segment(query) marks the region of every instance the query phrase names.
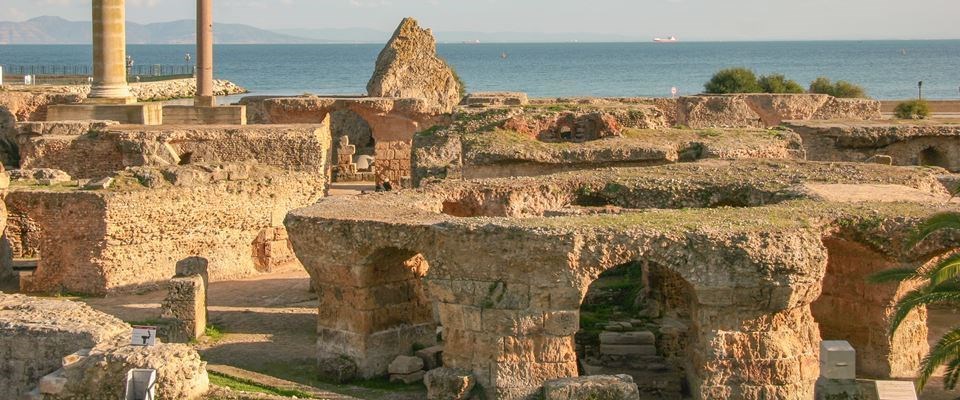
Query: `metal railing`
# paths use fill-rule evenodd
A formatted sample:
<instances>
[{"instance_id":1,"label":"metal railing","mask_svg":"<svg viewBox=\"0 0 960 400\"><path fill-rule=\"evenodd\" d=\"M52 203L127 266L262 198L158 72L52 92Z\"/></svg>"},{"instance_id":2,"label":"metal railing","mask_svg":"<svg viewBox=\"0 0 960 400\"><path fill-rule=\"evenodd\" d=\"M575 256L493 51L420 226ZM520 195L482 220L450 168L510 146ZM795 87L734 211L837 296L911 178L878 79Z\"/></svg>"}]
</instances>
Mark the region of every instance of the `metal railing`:
<instances>
[{"instance_id":1,"label":"metal railing","mask_svg":"<svg viewBox=\"0 0 960 400\"><path fill-rule=\"evenodd\" d=\"M91 65L29 65L1 64L4 83L10 84L23 82L25 76L33 76L33 84L83 84L88 83L93 74L93 69ZM143 82L187 78L194 76L196 66L190 65L135 65L127 68L128 82Z\"/></svg>"}]
</instances>

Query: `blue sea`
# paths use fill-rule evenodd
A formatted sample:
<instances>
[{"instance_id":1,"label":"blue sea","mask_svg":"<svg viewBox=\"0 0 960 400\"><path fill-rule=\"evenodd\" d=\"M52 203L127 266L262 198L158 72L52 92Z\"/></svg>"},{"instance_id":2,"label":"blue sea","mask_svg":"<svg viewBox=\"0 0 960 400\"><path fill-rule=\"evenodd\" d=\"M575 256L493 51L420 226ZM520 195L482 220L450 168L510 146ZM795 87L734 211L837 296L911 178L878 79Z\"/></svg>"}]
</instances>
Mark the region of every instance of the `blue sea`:
<instances>
[{"instance_id":1,"label":"blue sea","mask_svg":"<svg viewBox=\"0 0 960 400\"><path fill-rule=\"evenodd\" d=\"M678 88L681 94L697 94L712 74L721 68L740 66L752 68L760 74L781 73L806 85L818 76L847 80L864 86L872 97L882 99L901 99L916 96L918 81L922 81L925 98L960 99L960 40L936 41L863 41L680 43L666 44L642 43L467 44L440 44L437 51L455 67L471 91L523 91L537 97L582 96L670 96L672 86ZM215 47L216 77L233 81L258 94L363 94L382 44L320 44L316 45L219 45ZM60 46L0 45L0 65L68 65L92 63L90 45ZM190 45L130 45L128 51L138 65L183 65L185 53L195 53Z\"/></svg>"}]
</instances>

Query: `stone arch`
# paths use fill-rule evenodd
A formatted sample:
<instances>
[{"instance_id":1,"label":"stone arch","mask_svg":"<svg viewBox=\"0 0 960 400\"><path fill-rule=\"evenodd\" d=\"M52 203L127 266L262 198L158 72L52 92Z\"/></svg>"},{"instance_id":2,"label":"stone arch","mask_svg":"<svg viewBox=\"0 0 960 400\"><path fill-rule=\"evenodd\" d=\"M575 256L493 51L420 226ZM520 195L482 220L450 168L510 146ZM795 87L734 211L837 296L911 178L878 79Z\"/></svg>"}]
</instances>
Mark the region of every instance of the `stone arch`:
<instances>
[{"instance_id":1,"label":"stone arch","mask_svg":"<svg viewBox=\"0 0 960 400\"><path fill-rule=\"evenodd\" d=\"M591 283L580 307L580 329L576 334L577 354L581 375L631 375L643 395L668 399L690 397L689 374L692 370L691 339L697 336L693 319L697 302L693 287L677 273L647 260L640 260L626 263L607 270Z\"/></svg>"},{"instance_id":2,"label":"stone arch","mask_svg":"<svg viewBox=\"0 0 960 400\"><path fill-rule=\"evenodd\" d=\"M811 305L811 311L820 331L822 340L846 340L856 349L858 376L880 378L909 378L915 376L921 359L928 349L927 339L926 310L921 309L910 316L896 334L890 336L887 329L893 306L899 298L913 288L910 283L877 285L867 282L867 276L881 270L901 267L905 265L861 243L838 237L827 237L822 241L827 250L828 259L820 296Z\"/></svg>"},{"instance_id":3,"label":"stone arch","mask_svg":"<svg viewBox=\"0 0 960 400\"><path fill-rule=\"evenodd\" d=\"M348 358L356 365L358 374L366 379L385 375L390 362L399 355L412 355L415 347L436 345L438 323L434 317L434 307L422 282L430 267L425 257L418 252L392 247L383 247L370 252L355 265L333 267L323 276L314 276L319 302L318 346L321 358Z\"/></svg>"}]
</instances>

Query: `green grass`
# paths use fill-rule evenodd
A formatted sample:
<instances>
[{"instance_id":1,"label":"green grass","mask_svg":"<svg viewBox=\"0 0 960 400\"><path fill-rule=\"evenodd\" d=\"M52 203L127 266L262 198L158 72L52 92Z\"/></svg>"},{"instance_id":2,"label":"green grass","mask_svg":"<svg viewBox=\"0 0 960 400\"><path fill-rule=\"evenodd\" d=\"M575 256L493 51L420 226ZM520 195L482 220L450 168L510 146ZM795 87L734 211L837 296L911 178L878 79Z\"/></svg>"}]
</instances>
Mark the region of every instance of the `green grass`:
<instances>
[{"instance_id":1,"label":"green grass","mask_svg":"<svg viewBox=\"0 0 960 400\"><path fill-rule=\"evenodd\" d=\"M211 342L217 342L223 339L225 333L223 328L216 324L212 323L208 324L205 330L205 335L209 338Z\"/></svg>"},{"instance_id":2,"label":"green grass","mask_svg":"<svg viewBox=\"0 0 960 400\"><path fill-rule=\"evenodd\" d=\"M299 390L275 388L248 380L237 378L211 371L212 372L208 372L210 383L214 385L228 388L232 390L253 393L261 393L279 396L287 397L306 398L315 398L308 393Z\"/></svg>"}]
</instances>

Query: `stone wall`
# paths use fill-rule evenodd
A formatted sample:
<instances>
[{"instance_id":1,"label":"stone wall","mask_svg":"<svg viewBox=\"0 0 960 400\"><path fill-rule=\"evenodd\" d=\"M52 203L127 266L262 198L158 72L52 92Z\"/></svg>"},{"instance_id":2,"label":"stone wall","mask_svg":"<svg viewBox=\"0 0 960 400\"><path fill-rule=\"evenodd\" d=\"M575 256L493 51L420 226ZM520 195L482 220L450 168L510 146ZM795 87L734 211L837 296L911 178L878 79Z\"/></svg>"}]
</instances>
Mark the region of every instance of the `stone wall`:
<instances>
[{"instance_id":1,"label":"stone wall","mask_svg":"<svg viewBox=\"0 0 960 400\"><path fill-rule=\"evenodd\" d=\"M92 348L98 344L129 334L129 326L116 318L96 311L81 303L61 300L32 298L20 295L7 295L0 293L0 361L0 389L7 398L15 399L37 387L40 378L61 368L63 358L83 348Z\"/></svg>"},{"instance_id":2,"label":"stone wall","mask_svg":"<svg viewBox=\"0 0 960 400\"><path fill-rule=\"evenodd\" d=\"M382 182L388 180L393 184L395 188L404 187L410 187L411 167L411 142L407 141L391 141L389 142L381 141L376 143L376 150L375 171L377 175L377 182Z\"/></svg>"},{"instance_id":3,"label":"stone wall","mask_svg":"<svg viewBox=\"0 0 960 400\"><path fill-rule=\"evenodd\" d=\"M960 125L930 121L896 122L883 121L873 122L863 122L854 124L840 121L788 121L786 126L801 135L808 159L819 161L876 162L905 166L920 165L938 166L954 172L960 172Z\"/></svg>"},{"instance_id":4,"label":"stone wall","mask_svg":"<svg viewBox=\"0 0 960 400\"><path fill-rule=\"evenodd\" d=\"M279 227L287 211L310 204L323 196L326 180L323 174L284 171L264 166L254 166L243 176L211 182L196 170L140 171L139 178L121 176L111 189L105 191L47 190L43 188L19 187L7 197L6 202L16 215L28 215L40 228L40 260L35 274L29 279L21 281L21 288L27 291L58 292L63 291L97 294L159 284L174 275L176 262L190 256L200 256L210 260L209 275L212 280L236 279L259 272L256 264L270 264L269 260L254 261L255 248L264 244L257 239L264 230ZM150 181L156 186L150 188L142 187L137 180ZM179 184L166 183L165 176L173 177Z\"/></svg>"},{"instance_id":5,"label":"stone wall","mask_svg":"<svg viewBox=\"0 0 960 400\"><path fill-rule=\"evenodd\" d=\"M91 126L89 131L77 130L64 135L62 131L42 129L38 130L21 129L25 133L18 136L21 168L51 168L65 171L75 178L99 178L131 166L157 166L196 163L224 163L253 161L286 169L309 171L324 171L330 150L329 124L312 125L176 127L116 126Z\"/></svg>"}]
</instances>

